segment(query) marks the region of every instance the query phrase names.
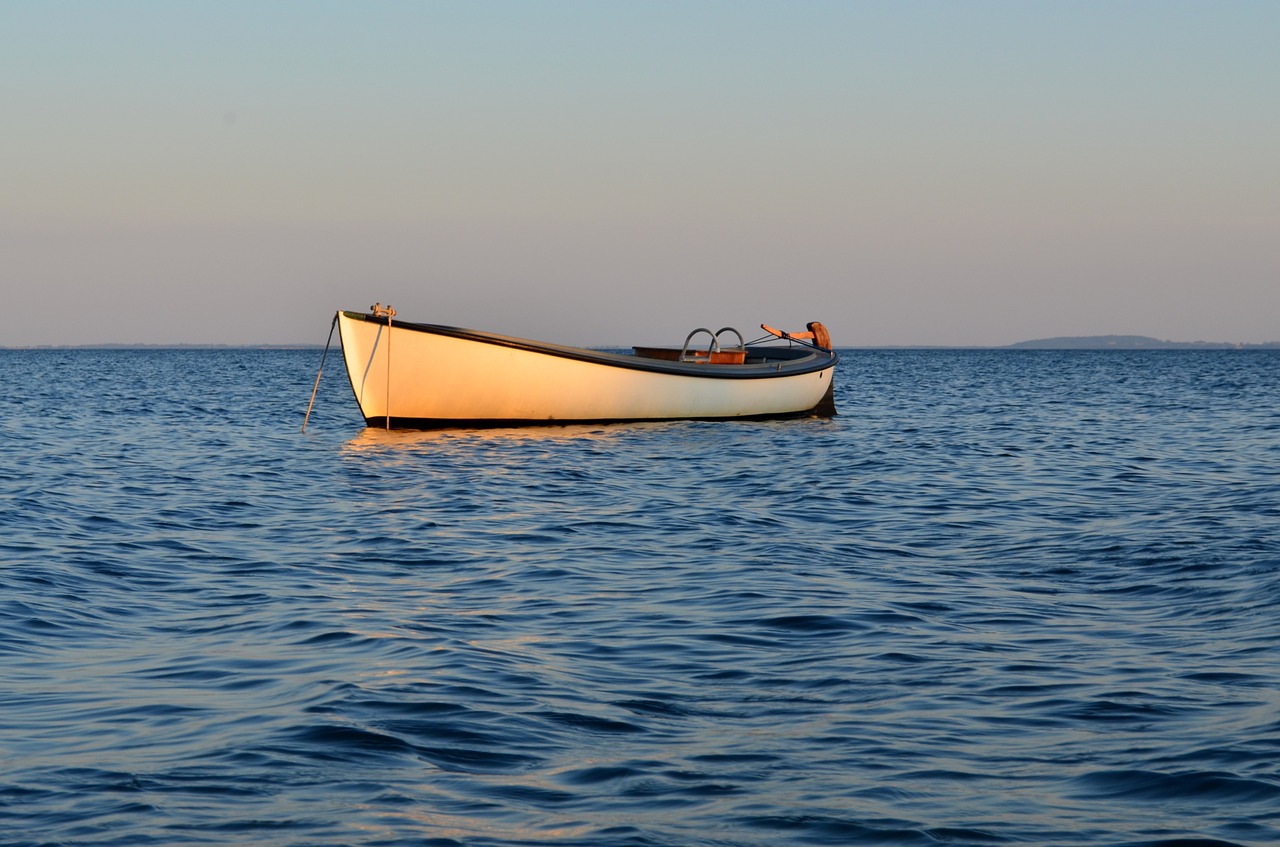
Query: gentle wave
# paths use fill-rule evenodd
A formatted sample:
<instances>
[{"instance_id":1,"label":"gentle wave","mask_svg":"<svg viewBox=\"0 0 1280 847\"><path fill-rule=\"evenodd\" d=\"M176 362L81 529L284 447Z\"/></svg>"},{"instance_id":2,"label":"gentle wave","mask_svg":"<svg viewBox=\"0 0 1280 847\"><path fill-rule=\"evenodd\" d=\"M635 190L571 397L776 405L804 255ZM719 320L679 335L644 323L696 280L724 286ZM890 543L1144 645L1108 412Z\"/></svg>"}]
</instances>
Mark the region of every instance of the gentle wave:
<instances>
[{"instance_id":1,"label":"gentle wave","mask_svg":"<svg viewBox=\"0 0 1280 847\"><path fill-rule=\"evenodd\" d=\"M27 387L0 397L0 559L0 844L562 845L985 844L1257 845L1280 842L1280 648L1275 621L1280 601L1280 356L1239 352L848 351L838 371L836 419L403 433L362 428L344 382L328 370L305 436L298 431L319 358L315 351L0 351L5 384Z\"/></svg>"}]
</instances>

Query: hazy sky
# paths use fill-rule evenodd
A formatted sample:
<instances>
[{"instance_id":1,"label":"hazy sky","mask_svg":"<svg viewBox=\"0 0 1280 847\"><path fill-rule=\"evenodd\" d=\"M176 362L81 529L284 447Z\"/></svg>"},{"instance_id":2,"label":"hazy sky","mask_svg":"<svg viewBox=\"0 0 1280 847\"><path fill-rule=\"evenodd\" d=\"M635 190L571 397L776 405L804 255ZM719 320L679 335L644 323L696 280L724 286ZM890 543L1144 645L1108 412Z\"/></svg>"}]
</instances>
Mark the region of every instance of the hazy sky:
<instances>
[{"instance_id":1,"label":"hazy sky","mask_svg":"<svg viewBox=\"0 0 1280 847\"><path fill-rule=\"evenodd\" d=\"M605 2L73 2L0 0L0 346L116 342L324 343L333 310L391 302L403 317L580 344L679 343L694 326L827 323L838 345L1007 343L1042 336L1132 333L1179 340L1280 341L1280 2L859 2L849 1Z\"/></svg>"}]
</instances>

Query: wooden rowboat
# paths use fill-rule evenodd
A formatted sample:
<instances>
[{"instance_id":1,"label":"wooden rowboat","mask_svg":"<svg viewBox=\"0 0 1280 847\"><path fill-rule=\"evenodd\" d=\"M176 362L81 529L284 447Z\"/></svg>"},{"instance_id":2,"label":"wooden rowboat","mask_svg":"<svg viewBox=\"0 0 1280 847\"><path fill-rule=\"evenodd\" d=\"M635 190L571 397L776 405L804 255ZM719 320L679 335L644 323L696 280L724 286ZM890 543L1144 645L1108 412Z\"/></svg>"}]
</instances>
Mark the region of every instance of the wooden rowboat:
<instances>
[{"instance_id":1,"label":"wooden rowboat","mask_svg":"<svg viewBox=\"0 0 1280 847\"><path fill-rule=\"evenodd\" d=\"M484 427L688 419L750 419L833 414L832 376L838 357L822 324L810 323L809 332L792 334L768 328L770 344L746 343L735 329L693 331L682 348L638 347L628 354L565 346L449 326L398 321L392 308L377 304L366 313L342 311L336 314L347 373L361 413L368 425L392 428ZM721 346L721 340L732 332L737 346ZM709 338L691 347L704 334Z\"/></svg>"}]
</instances>

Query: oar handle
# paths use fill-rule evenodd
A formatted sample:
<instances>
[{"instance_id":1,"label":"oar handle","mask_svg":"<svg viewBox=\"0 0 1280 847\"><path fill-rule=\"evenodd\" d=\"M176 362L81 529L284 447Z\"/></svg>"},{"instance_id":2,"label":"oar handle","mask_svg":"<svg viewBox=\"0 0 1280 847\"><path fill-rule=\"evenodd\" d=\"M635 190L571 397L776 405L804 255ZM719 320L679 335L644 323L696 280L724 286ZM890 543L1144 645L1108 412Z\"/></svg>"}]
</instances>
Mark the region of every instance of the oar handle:
<instances>
[{"instance_id":1,"label":"oar handle","mask_svg":"<svg viewBox=\"0 0 1280 847\"><path fill-rule=\"evenodd\" d=\"M762 323L761 328L767 332L779 338L800 340L815 339L815 332L806 332L792 333L782 330L776 329Z\"/></svg>"}]
</instances>

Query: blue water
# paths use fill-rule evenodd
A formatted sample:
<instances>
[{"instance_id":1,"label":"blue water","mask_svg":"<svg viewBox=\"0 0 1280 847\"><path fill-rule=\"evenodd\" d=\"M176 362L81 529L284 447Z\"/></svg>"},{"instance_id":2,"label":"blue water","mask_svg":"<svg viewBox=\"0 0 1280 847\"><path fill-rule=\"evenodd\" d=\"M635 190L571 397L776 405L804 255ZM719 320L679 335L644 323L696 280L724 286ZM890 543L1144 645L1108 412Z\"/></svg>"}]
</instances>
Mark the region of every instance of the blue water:
<instances>
[{"instance_id":1,"label":"blue water","mask_svg":"<svg viewBox=\"0 0 1280 847\"><path fill-rule=\"evenodd\" d=\"M319 350L0 351L0 844L9 845L1141 845L1280 844L1280 355L1260 352L849 351L837 372L837 419L765 423L682 423L483 432L395 433L364 429L339 365L331 355L306 435L298 432L319 361Z\"/></svg>"}]
</instances>

